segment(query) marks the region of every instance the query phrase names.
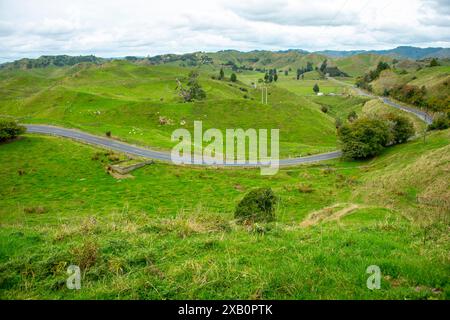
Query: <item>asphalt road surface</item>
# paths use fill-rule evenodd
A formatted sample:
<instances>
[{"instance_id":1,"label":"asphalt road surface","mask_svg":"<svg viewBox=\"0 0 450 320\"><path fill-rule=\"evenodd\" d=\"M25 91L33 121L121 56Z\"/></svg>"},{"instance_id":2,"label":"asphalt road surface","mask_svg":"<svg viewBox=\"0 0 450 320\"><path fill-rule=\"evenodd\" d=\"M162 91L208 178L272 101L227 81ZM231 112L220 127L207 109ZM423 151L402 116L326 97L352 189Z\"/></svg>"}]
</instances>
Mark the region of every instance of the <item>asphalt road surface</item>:
<instances>
[{"instance_id":1,"label":"asphalt road surface","mask_svg":"<svg viewBox=\"0 0 450 320\"><path fill-rule=\"evenodd\" d=\"M38 125L26 124L27 132L32 133L46 134L69 138L93 145L128 154L161 161L172 162L170 153L166 152L156 151L146 148L135 146L127 143L114 140L109 138L97 136L76 130L46 125ZM357 94L368 97L379 98L386 104L395 108L411 113L415 115L428 124L432 124L432 118L425 112L412 108L401 105L385 97L379 97L366 92L350 84L330 77L331 80L353 87ZM303 157L284 159L279 160L279 166L286 166L324 161L339 158L342 154L341 150L332 152ZM258 165L248 163L244 164L225 163L219 166L236 167L258 167ZM195 164L198 165L210 165L206 163Z\"/></svg>"},{"instance_id":2,"label":"asphalt road surface","mask_svg":"<svg viewBox=\"0 0 450 320\"><path fill-rule=\"evenodd\" d=\"M97 136L76 130L46 125L25 124L28 133L35 133L52 135L62 137L69 138L93 145L116 151L125 153L150 159L171 162L171 158L170 153L151 150L146 148L135 146L127 143L114 140L109 138ZM281 166L287 166L322 161L339 158L343 154L339 151L335 151L327 153L295 158L284 159L280 159L279 164ZM245 164L234 164L226 163L222 166L235 167L257 167L261 165L247 163ZM197 164L198 165L210 165L205 163Z\"/></svg>"},{"instance_id":3,"label":"asphalt road surface","mask_svg":"<svg viewBox=\"0 0 450 320\"><path fill-rule=\"evenodd\" d=\"M367 92L359 88L354 85L336 79L331 77L327 78L343 85L352 87L358 95L367 97L372 98L378 98L382 100L384 104L386 104L393 107L413 114L420 118L420 119L428 124L428 125L432 123L432 117L425 112L422 111L414 108L401 105L397 103L386 97L380 97Z\"/></svg>"}]
</instances>

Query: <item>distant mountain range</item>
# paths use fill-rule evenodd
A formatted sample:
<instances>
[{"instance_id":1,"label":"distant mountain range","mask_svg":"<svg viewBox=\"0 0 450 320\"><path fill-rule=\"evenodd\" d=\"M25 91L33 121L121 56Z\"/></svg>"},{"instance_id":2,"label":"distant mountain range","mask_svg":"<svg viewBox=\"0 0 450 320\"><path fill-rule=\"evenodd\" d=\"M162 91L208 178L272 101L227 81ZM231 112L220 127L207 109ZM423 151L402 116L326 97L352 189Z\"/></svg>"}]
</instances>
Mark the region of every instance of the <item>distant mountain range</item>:
<instances>
[{"instance_id":1,"label":"distant mountain range","mask_svg":"<svg viewBox=\"0 0 450 320\"><path fill-rule=\"evenodd\" d=\"M97 64L101 64L113 60L126 60L134 62L141 62L153 64L173 64L186 67L196 66L202 64L213 64L231 67L235 70L242 69L257 70L261 71L267 68L288 68L293 70L306 66L308 62L317 67L328 58L329 67L339 67L354 75L359 75L365 70L372 67L382 60L386 61L396 59L407 61L406 59L417 60L428 59L433 57L441 59L450 58L450 48L422 48L407 46L401 46L394 49L384 50L359 50L345 51L329 50L310 52L300 49L293 49L278 51L257 50L246 52L235 50L226 50L215 52L198 52L183 54L166 54L149 57L139 57L129 56L121 58L101 58L93 56L70 56L66 55L42 56L36 59L25 58L11 62L0 64L0 69L23 69L42 68L52 66L60 67L65 66L72 66L76 64L85 62Z\"/></svg>"},{"instance_id":2,"label":"distant mountain range","mask_svg":"<svg viewBox=\"0 0 450 320\"><path fill-rule=\"evenodd\" d=\"M327 50L314 52L317 53L336 58L341 57L346 57L355 55L360 54L370 54L387 55L400 58L404 58L416 60L430 58L434 57L439 58L450 58L450 48L443 48L439 47L433 48L423 48L408 46L400 46L394 49L384 50L363 50L343 51Z\"/></svg>"}]
</instances>

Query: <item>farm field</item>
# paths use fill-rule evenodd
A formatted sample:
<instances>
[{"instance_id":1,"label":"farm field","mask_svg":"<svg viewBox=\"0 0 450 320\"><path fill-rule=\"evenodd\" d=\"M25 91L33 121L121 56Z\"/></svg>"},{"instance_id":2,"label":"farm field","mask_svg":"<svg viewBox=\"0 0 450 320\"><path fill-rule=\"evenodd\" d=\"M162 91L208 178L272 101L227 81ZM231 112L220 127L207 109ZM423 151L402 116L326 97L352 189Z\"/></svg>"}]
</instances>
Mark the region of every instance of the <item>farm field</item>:
<instances>
[{"instance_id":1,"label":"farm field","mask_svg":"<svg viewBox=\"0 0 450 320\"><path fill-rule=\"evenodd\" d=\"M268 104L261 105L260 91L242 83L214 80L210 79L211 71L202 71L200 81L207 95L207 100L190 103L182 103L176 92L176 78L186 77L191 69L171 66L140 66L127 62L115 61L101 66L79 65L69 68L26 71L12 71L2 72L0 76L0 94L2 98L0 105L0 115L12 116L24 123L36 123L51 124L79 129L102 136L109 130L114 137L129 142L167 151L175 145L171 140L171 134L175 128L184 127L192 132L194 119L202 121L204 129L215 128L223 130L227 128L280 128L280 153L284 158L336 150L336 137L332 119L321 112L319 106L306 99L277 86L270 86ZM311 88L300 87L305 92Z\"/></svg>"},{"instance_id":2,"label":"farm field","mask_svg":"<svg viewBox=\"0 0 450 320\"><path fill-rule=\"evenodd\" d=\"M102 150L53 137L28 135L18 141L2 145L0 151L1 228L0 233L1 299L67 298L72 299L195 299L226 298L259 299L404 299L449 299L448 256L441 254L449 250L446 214L435 207L415 202L417 197L428 195L431 189L435 196L446 195L444 172L449 161L448 142L450 131L431 134L425 144L420 140L390 149L376 159L366 162L331 161L327 163L282 169L275 177L262 177L257 170L188 168L157 163L133 172L134 178L118 180L107 174L104 168L111 156ZM276 210L277 222L247 226L236 225L233 218L234 206L246 191L259 186L270 186L280 197L280 203ZM65 288L66 267L72 262L83 266L83 291L70 291ZM383 269L382 290L370 291L365 286L367 265L377 264ZM395 186L385 182L394 180L402 182Z\"/></svg>"},{"instance_id":3,"label":"farm field","mask_svg":"<svg viewBox=\"0 0 450 320\"><path fill-rule=\"evenodd\" d=\"M430 60L396 60L390 56L364 53L345 57L330 57L319 53L224 50L226 51L113 59L62 56L25 59L0 66L0 150L0 300L19 299L243 299L247 300L362 299L415 299L448 300L450 296L449 225L450 131L446 106L437 105L448 100L448 64L443 58L433 67ZM19 124L39 124L70 128L104 138L112 148L118 141L168 153L178 141L170 140L174 130L184 128L194 134L194 121L202 121L203 129L279 129L281 166L275 175L262 175L259 168L178 165L153 159L138 169L120 174L114 167L141 163L150 159L101 148L89 139L79 140L21 131ZM238 209L257 190L269 190L273 197L263 198L263 209L273 199L273 218L252 221L260 207L250 207L250 219L239 218ZM396 99L398 92L408 92L423 92L421 103L435 103L434 110ZM72 265L80 266L82 290L67 289L67 268ZM380 287L375 290L368 288L368 266L377 266L381 269ZM267 104L261 101L261 87L267 88ZM429 112L429 118L420 117L423 111ZM321 96L312 89L317 84ZM399 110L406 105L410 112Z\"/></svg>"}]
</instances>

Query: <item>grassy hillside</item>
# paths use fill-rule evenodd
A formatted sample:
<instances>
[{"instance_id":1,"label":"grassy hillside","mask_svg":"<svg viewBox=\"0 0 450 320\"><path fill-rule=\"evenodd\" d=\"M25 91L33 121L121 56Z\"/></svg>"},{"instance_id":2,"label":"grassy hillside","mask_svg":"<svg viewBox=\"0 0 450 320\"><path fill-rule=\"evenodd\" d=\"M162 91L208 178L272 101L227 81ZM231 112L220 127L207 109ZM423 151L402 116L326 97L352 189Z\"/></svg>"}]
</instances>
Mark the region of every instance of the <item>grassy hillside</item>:
<instances>
[{"instance_id":1,"label":"grassy hillside","mask_svg":"<svg viewBox=\"0 0 450 320\"><path fill-rule=\"evenodd\" d=\"M369 70L371 69L375 69L380 61L387 62L392 62L393 59L390 57L372 54L359 54L353 56L335 59L334 62L339 68L341 70L349 75L353 77L361 76Z\"/></svg>"},{"instance_id":2,"label":"grassy hillside","mask_svg":"<svg viewBox=\"0 0 450 320\"><path fill-rule=\"evenodd\" d=\"M165 149L169 149L174 145L169 139L174 129L182 127L192 130L194 120L202 120L205 128L280 128L281 155L285 157L332 150L336 148L336 138L332 121L318 110L314 104L305 99L278 87L270 86L269 93L269 105L260 104L260 91L243 82L234 83L210 79L211 75L218 73L218 69L202 68L200 82L207 94L206 100L189 103L183 103L175 90L177 78L184 81L191 69L167 65L150 66L135 64L124 61L114 61L97 66L88 63L71 67L24 70L5 70L0 73L0 115L12 116L29 123L47 123L77 128L103 136L108 130L117 138L134 143ZM160 124L160 117L170 120L168 124Z\"/></svg>"},{"instance_id":3,"label":"grassy hillside","mask_svg":"<svg viewBox=\"0 0 450 320\"><path fill-rule=\"evenodd\" d=\"M426 106L430 110L449 110L450 100L450 66L438 66L434 67L428 67L418 70L407 72L400 72L397 70L386 70L381 73L379 78L370 83L375 93L380 94L387 92L391 95L400 100L414 104L420 107Z\"/></svg>"},{"instance_id":4,"label":"grassy hillside","mask_svg":"<svg viewBox=\"0 0 450 320\"><path fill-rule=\"evenodd\" d=\"M363 97L353 96L317 96L315 97L311 97L310 99L321 106L324 106L328 108L327 114L334 118L338 118L342 120L347 119L348 115L351 111L355 111L358 115L362 113L362 109L364 105L368 98ZM393 109L386 106L389 110Z\"/></svg>"},{"instance_id":5,"label":"grassy hillside","mask_svg":"<svg viewBox=\"0 0 450 320\"><path fill-rule=\"evenodd\" d=\"M448 299L450 292L448 261L448 211L444 211L448 196L449 130L430 135L425 144L420 140L389 149L374 161L349 163L334 161L324 164L282 169L276 176L262 177L257 170L188 168L157 163L133 172L134 179L117 180L105 173L104 167L112 156L91 147L58 138L31 135L14 142L0 145L0 298L86 298L167 299L182 298L305 299L309 298L404 299ZM233 208L247 191L259 186L270 186L280 197L276 223L240 226L233 222ZM83 270L81 291L69 290L65 287L67 265L78 264ZM381 290L367 290L365 269L372 264L380 266L382 273Z\"/></svg>"},{"instance_id":6,"label":"grassy hillside","mask_svg":"<svg viewBox=\"0 0 450 320\"><path fill-rule=\"evenodd\" d=\"M180 66L192 66L209 65L233 67L239 69L267 69L271 68L284 69L291 69L295 71L297 68L306 67L307 62L313 63L313 65L318 66L327 58L323 55L319 54L302 52L295 50L291 50L283 52L278 52L259 50L247 52L242 52L235 50L226 50L215 52L199 52L190 54L178 55L165 55L153 57L148 59L144 59L143 63L148 62L154 64L166 64Z\"/></svg>"},{"instance_id":7,"label":"grassy hillside","mask_svg":"<svg viewBox=\"0 0 450 320\"><path fill-rule=\"evenodd\" d=\"M372 86L375 92L381 94L384 89L391 89L397 86L407 84L419 87L425 86L429 91L430 94L437 94L444 89L446 94L450 94L450 89L445 83L450 81L450 66L439 66L437 67L429 67L418 70L411 71L404 74L390 70L383 71L378 79L372 82Z\"/></svg>"},{"instance_id":8,"label":"grassy hillside","mask_svg":"<svg viewBox=\"0 0 450 320\"><path fill-rule=\"evenodd\" d=\"M414 126L416 134L422 134L426 128L426 124L416 116L412 114L398 109L392 108L388 106L378 99L374 99L365 103L361 111L362 114L369 115L381 116L390 113L398 114L403 116L409 119Z\"/></svg>"}]
</instances>

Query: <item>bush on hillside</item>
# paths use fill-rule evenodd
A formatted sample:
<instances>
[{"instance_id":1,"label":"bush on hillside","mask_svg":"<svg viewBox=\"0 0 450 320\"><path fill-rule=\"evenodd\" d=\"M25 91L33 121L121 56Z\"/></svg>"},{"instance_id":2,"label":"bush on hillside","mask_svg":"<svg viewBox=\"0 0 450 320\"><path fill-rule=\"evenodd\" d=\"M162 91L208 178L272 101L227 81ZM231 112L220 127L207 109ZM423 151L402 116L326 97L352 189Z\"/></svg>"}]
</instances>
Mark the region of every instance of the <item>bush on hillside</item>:
<instances>
[{"instance_id":1,"label":"bush on hillside","mask_svg":"<svg viewBox=\"0 0 450 320\"><path fill-rule=\"evenodd\" d=\"M371 118L361 118L351 123L343 125L338 131L339 138L342 145L342 151L344 156L351 159L366 159L380 154L386 145L392 140L388 124L382 120Z\"/></svg>"},{"instance_id":2,"label":"bush on hillside","mask_svg":"<svg viewBox=\"0 0 450 320\"><path fill-rule=\"evenodd\" d=\"M1 142L13 139L22 134L26 132L26 128L17 124L15 121L7 120L1 120L0 118L0 142Z\"/></svg>"},{"instance_id":3,"label":"bush on hillside","mask_svg":"<svg viewBox=\"0 0 450 320\"><path fill-rule=\"evenodd\" d=\"M449 128L450 126L450 113L444 114L446 113L439 113L439 114L435 116L431 125L429 125L428 130L444 130Z\"/></svg>"},{"instance_id":4,"label":"bush on hillside","mask_svg":"<svg viewBox=\"0 0 450 320\"><path fill-rule=\"evenodd\" d=\"M275 206L278 200L271 188L259 188L251 191L239 202L235 210L235 218L240 222L269 222L275 220Z\"/></svg>"},{"instance_id":5,"label":"bush on hillside","mask_svg":"<svg viewBox=\"0 0 450 320\"><path fill-rule=\"evenodd\" d=\"M357 113L355 113L357 112L353 110L350 112L349 113L347 117L348 121L352 122L356 120L358 117Z\"/></svg>"},{"instance_id":6,"label":"bush on hillside","mask_svg":"<svg viewBox=\"0 0 450 320\"><path fill-rule=\"evenodd\" d=\"M378 78L383 70L391 69L388 63L384 62L379 62L376 69L374 70L369 71L368 73L363 76L358 78L356 82L357 87L363 88L369 91L373 91L372 90L370 83Z\"/></svg>"},{"instance_id":7,"label":"bush on hillside","mask_svg":"<svg viewBox=\"0 0 450 320\"><path fill-rule=\"evenodd\" d=\"M414 127L412 122L407 118L403 116L391 113L387 113L383 118L388 122L391 132L392 139L391 144L400 144L408 141L415 133Z\"/></svg>"},{"instance_id":8,"label":"bush on hillside","mask_svg":"<svg viewBox=\"0 0 450 320\"><path fill-rule=\"evenodd\" d=\"M313 86L313 91L317 94L319 91L320 93L320 89L317 83Z\"/></svg>"},{"instance_id":9,"label":"bush on hillside","mask_svg":"<svg viewBox=\"0 0 450 320\"><path fill-rule=\"evenodd\" d=\"M438 59L434 58L430 61L429 67L435 67L440 65L437 60Z\"/></svg>"}]
</instances>

